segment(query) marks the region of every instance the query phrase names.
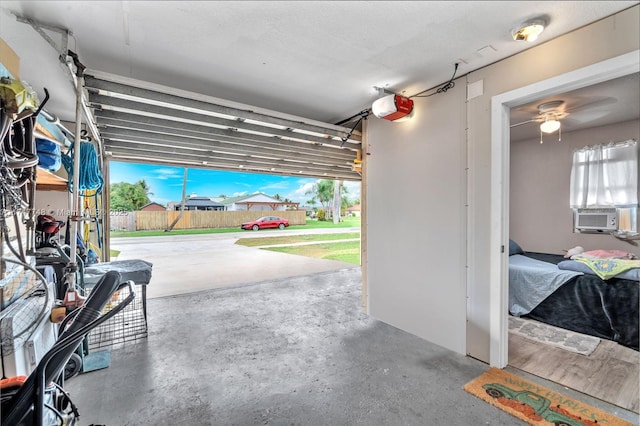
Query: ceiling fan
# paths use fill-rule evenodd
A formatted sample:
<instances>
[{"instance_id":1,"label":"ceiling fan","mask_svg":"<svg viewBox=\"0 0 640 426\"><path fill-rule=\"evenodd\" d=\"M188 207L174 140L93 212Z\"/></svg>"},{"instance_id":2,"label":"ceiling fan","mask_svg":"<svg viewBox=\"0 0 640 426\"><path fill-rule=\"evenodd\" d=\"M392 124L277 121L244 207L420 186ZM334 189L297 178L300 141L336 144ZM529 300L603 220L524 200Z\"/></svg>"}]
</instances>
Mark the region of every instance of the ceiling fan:
<instances>
[{"instance_id":1,"label":"ceiling fan","mask_svg":"<svg viewBox=\"0 0 640 426\"><path fill-rule=\"evenodd\" d=\"M539 123L539 128L541 143L543 135L558 132L559 142L562 131L570 129L575 130L576 126L584 127L584 125L607 115L611 112L611 106L617 102L616 97L606 96L594 96L593 94L579 95L573 93L562 99L549 99L541 100L539 104L531 103L517 108L512 111L512 121L511 128L531 123ZM532 118L526 119L527 115Z\"/></svg>"},{"instance_id":2,"label":"ceiling fan","mask_svg":"<svg viewBox=\"0 0 640 426\"><path fill-rule=\"evenodd\" d=\"M561 123L560 121L569 115L566 109L566 103L562 100L553 100L537 105L538 114L529 120L513 124L509 127L514 127L535 122L540 123L540 129L541 133L552 133L556 131L561 131Z\"/></svg>"}]
</instances>

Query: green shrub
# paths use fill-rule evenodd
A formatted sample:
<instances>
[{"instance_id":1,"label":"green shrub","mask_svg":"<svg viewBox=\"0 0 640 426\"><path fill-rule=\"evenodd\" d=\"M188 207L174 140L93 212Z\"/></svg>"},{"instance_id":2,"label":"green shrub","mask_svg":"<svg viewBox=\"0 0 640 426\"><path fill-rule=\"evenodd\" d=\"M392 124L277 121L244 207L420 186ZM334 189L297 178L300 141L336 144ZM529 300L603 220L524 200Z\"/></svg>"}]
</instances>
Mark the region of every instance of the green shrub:
<instances>
[{"instance_id":1,"label":"green shrub","mask_svg":"<svg viewBox=\"0 0 640 426\"><path fill-rule=\"evenodd\" d=\"M324 209L319 209L317 213L317 217L318 221L325 221L325 213Z\"/></svg>"}]
</instances>

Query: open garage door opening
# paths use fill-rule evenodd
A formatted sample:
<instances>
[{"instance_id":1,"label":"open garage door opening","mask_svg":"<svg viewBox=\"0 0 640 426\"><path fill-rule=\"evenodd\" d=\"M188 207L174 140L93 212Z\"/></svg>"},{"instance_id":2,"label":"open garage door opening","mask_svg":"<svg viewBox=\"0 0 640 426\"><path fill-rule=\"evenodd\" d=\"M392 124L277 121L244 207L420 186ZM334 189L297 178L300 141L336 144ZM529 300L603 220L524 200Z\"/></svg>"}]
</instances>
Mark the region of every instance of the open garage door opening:
<instances>
[{"instance_id":1,"label":"open garage door opening","mask_svg":"<svg viewBox=\"0 0 640 426\"><path fill-rule=\"evenodd\" d=\"M119 164L115 163L109 166L113 173L121 168L141 170L135 177L152 176L154 172L164 175L164 180L145 181L145 186L150 187L155 196L163 194L166 188L158 188L158 182L169 187L179 181L187 181L184 203L177 199L167 203L153 202L133 211L117 208L111 208L111 260L127 260L141 258L154 264L154 283L148 287L148 296L152 298L277 279L360 267L361 249L360 243L361 223L357 208L338 207L331 218L332 206L326 203L326 199L308 192L331 181L270 176L282 192L274 195L259 192L236 196L204 196L200 189L195 195L191 188L219 188L227 186L218 180L225 178L231 186L241 178L248 184L253 175L204 170L185 170L185 174L194 178L183 179L177 171L169 179L167 166ZM291 194L281 185L291 179L293 186L303 190L307 201L317 198L322 199L312 208L311 203L295 202L284 194ZM112 175L111 207L122 201L113 189L123 184L115 183L122 174L118 171ZM350 181L342 185L352 198L359 196L359 182ZM269 177L254 175L261 183ZM217 177L213 180L202 178L212 174ZM342 192L343 198L347 198L347 193Z\"/></svg>"},{"instance_id":2,"label":"open garage door opening","mask_svg":"<svg viewBox=\"0 0 640 426\"><path fill-rule=\"evenodd\" d=\"M110 254L116 259L142 258L154 263L154 285L149 287L149 297L157 297L218 287L359 266L344 260L287 254L287 247L316 244L316 248L333 246L342 251L346 245L360 244L360 216L362 199L359 195L362 176L362 134L354 128L328 124L132 79L88 70L85 74L85 89L98 132L105 165L105 178L113 185L119 182L111 175L136 164L164 174L166 185L182 185L182 195L158 200L155 196L149 200L152 204L134 212L113 204L113 193L106 203L110 208L109 227L115 238L109 237ZM247 176L279 177L304 183L308 192L303 199L294 199L276 188L269 187L228 193L196 184L223 178L245 181ZM131 231L172 231L153 238L119 238L117 232L124 229ZM286 220L288 224L275 232L261 229L263 224L274 222L275 218ZM242 231L240 225L258 220L266 221L258 224L259 232ZM348 187L357 188L357 203L339 202L350 194ZM312 188L318 185L325 186L334 182L338 185L329 191L331 199L326 199L326 188ZM134 184L144 180L145 174L132 172ZM319 222L338 222L338 226L311 226ZM265 245L255 243L256 238L264 239ZM273 240L276 235L280 238L291 236L283 241ZM150 193L160 188L153 183ZM222 229L235 232L217 232Z\"/></svg>"}]
</instances>

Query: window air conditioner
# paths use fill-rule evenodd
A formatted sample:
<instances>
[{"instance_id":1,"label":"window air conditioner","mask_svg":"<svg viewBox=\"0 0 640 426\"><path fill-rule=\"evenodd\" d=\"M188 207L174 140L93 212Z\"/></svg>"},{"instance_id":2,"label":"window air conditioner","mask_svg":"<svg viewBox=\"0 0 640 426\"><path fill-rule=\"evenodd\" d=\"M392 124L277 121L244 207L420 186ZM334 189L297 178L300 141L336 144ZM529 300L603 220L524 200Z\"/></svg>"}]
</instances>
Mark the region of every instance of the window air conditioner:
<instances>
[{"instance_id":1,"label":"window air conditioner","mask_svg":"<svg viewBox=\"0 0 640 426\"><path fill-rule=\"evenodd\" d=\"M589 209L576 209L574 217L574 228L578 231L596 231L601 232L610 231L614 231L618 229L617 212L615 208L593 208Z\"/></svg>"}]
</instances>

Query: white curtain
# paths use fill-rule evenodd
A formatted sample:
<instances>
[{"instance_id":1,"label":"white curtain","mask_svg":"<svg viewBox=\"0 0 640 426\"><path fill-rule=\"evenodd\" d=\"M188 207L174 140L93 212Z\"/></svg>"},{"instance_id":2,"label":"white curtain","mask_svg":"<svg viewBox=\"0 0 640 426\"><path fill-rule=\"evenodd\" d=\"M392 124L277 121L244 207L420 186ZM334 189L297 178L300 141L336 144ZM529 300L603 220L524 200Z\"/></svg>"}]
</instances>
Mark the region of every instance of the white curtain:
<instances>
[{"instance_id":1,"label":"white curtain","mask_svg":"<svg viewBox=\"0 0 640 426\"><path fill-rule=\"evenodd\" d=\"M620 208L638 206L638 143L634 139L623 142L590 146L574 151L571 174L570 199L570 207L575 208L618 207Z\"/></svg>"}]
</instances>

